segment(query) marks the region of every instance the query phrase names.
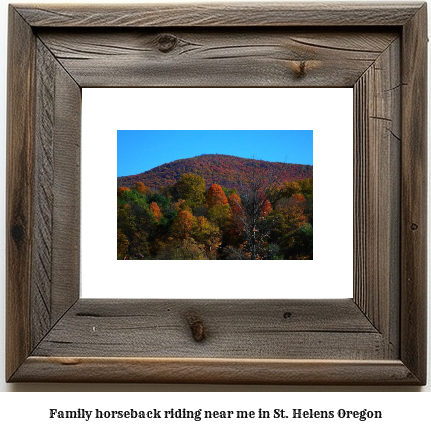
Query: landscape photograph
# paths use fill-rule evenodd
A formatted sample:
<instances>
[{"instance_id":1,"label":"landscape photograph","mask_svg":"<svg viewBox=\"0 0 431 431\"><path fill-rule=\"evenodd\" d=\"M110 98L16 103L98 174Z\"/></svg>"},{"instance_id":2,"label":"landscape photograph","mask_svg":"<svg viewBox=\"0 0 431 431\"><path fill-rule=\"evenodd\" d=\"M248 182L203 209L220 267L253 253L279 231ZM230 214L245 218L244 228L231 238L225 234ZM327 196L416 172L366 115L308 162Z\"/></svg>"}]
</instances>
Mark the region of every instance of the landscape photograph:
<instances>
[{"instance_id":1,"label":"landscape photograph","mask_svg":"<svg viewBox=\"0 0 431 431\"><path fill-rule=\"evenodd\" d=\"M117 130L117 260L313 260L313 130Z\"/></svg>"}]
</instances>

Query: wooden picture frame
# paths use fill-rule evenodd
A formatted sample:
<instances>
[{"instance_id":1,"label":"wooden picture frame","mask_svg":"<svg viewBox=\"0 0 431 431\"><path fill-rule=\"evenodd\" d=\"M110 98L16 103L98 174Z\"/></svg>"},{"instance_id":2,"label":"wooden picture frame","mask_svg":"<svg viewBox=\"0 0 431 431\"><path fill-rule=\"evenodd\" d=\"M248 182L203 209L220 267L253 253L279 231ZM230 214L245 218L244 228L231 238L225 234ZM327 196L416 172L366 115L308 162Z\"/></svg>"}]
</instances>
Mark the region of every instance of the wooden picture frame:
<instances>
[{"instance_id":1,"label":"wooden picture frame","mask_svg":"<svg viewBox=\"0 0 431 431\"><path fill-rule=\"evenodd\" d=\"M37 381L70 382L121 382L424 385L426 381L426 286L427 195L426 78L427 15L425 3L400 4L350 3L306 4L297 3L168 5L11 5L9 11L7 158L7 350L6 379L10 382ZM80 141L81 87L145 87L149 86L216 87L354 87L354 299L332 300L92 300L79 298L80 280ZM168 105L161 115L172 116Z\"/></svg>"}]
</instances>

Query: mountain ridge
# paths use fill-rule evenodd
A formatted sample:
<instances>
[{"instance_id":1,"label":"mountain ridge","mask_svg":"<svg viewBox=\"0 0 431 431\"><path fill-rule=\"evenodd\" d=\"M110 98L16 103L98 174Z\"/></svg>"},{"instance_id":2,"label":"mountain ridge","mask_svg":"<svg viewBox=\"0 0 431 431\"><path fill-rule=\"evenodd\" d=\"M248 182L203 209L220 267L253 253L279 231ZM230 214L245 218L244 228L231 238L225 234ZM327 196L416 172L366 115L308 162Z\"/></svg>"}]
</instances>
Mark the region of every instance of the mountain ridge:
<instances>
[{"instance_id":1,"label":"mountain ridge","mask_svg":"<svg viewBox=\"0 0 431 431\"><path fill-rule=\"evenodd\" d=\"M171 187L184 173L195 173L203 177L208 188L215 183L230 189L237 187L236 177L246 175L255 165L261 174L265 174L271 171L280 177L280 184L289 181L296 181L313 177L313 166L309 165L277 162L272 162L249 158L218 154L204 154L190 158L180 159L166 163L143 172L139 174L117 177L117 187L132 187L136 182L140 181L155 191L163 187Z\"/></svg>"}]
</instances>

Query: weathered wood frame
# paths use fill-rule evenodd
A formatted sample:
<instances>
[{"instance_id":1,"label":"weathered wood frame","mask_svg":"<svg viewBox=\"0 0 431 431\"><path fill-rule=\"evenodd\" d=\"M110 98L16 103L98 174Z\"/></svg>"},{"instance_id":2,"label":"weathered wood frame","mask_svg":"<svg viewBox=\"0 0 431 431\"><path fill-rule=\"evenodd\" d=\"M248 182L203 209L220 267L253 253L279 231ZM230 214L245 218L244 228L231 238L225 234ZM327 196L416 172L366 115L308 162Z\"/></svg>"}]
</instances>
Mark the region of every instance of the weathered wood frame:
<instances>
[{"instance_id":1,"label":"weathered wood frame","mask_svg":"<svg viewBox=\"0 0 431 431\"><path fill-rule=\"evenodd\" d=\"M400 4L335 3L323 4L252 4L71 6L57 5L10 6L9 27L7 166L7 353L6 376L7 381L263 383L282 384L372 384L421 385L426 383L426 91L426 4ZM210 300L92 300L79 298L80 127L81 87L143 86L354 87L354 161L354 300Z\"/></svg>"}]
</instances>

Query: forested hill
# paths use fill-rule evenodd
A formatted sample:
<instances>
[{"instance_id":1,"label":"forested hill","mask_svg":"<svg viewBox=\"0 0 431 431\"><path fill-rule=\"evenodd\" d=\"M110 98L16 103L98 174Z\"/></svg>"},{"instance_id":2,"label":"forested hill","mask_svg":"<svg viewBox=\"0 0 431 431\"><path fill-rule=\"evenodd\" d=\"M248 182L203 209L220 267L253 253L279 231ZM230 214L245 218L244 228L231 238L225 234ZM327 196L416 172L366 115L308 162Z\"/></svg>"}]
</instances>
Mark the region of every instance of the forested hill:
<instances>
[{"instance_id":1,"label":"forested hill","mask_svg":"<svg viewBox=\"0 0 431 431\"><path fill-rule=\"evenodd\" d=\"M274 162L270 162L218 154L216 155L203 155L185 159L181 159L161 165L143 173L135 175L119 177L117 179L117 187L132 187L136 182L140 181L155 191L163 187L172 186L184 173L195 173L203 177L208 188L215 183L230 189L237 187L237 180L238 176L244 176L251 172L256 164L259 174L267 175L270 171L280 178L280 184L289 181L296 181L313 177L313 165L308 165Z\"/></svg>"}]
</instances>

